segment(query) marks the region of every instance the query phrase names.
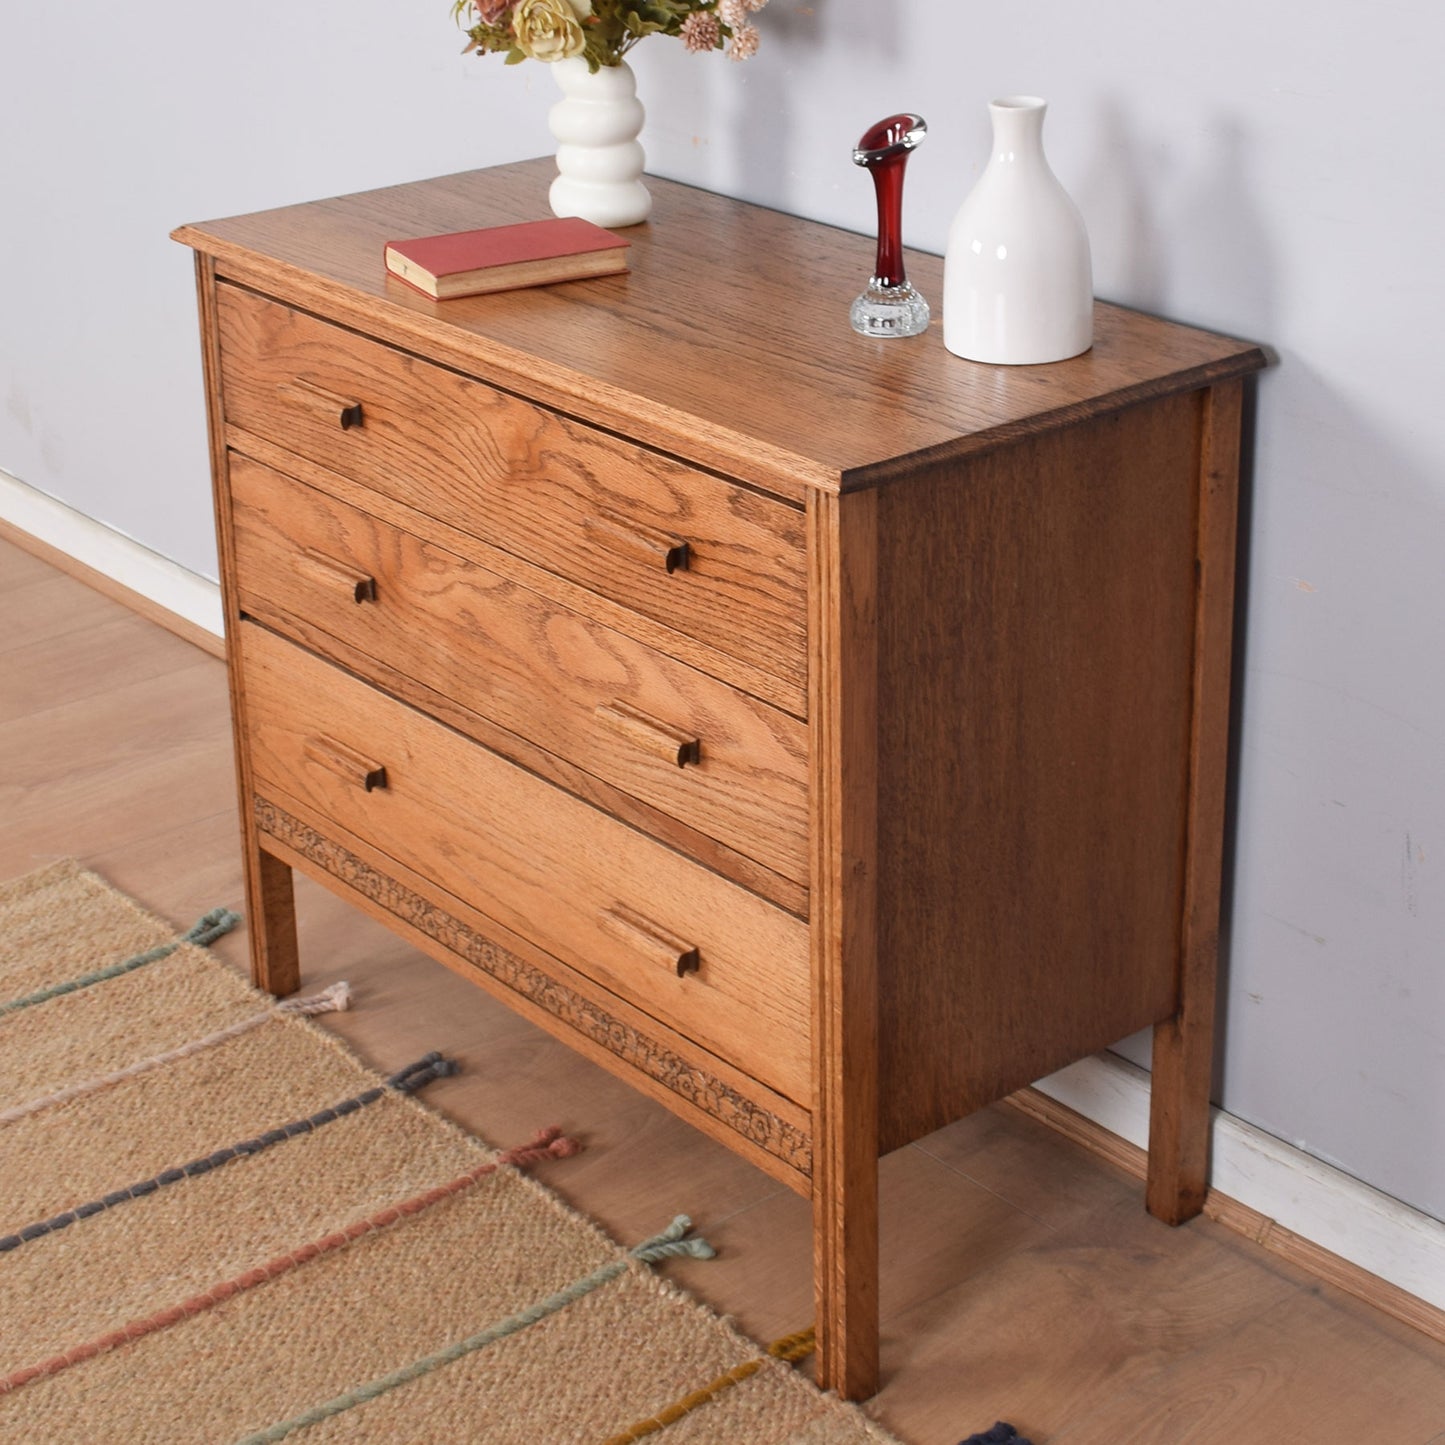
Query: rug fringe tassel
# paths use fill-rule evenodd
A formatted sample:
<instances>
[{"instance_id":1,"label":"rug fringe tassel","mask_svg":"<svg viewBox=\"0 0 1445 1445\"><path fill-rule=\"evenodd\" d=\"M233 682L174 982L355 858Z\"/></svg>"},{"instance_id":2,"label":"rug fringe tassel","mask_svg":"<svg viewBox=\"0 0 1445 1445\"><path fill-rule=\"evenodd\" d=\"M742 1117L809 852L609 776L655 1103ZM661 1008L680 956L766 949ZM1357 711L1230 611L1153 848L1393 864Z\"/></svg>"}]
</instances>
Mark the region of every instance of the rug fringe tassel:
<instances>
[{"instance_id":1,"label":"rug fringe tassel","mask_svg":"<svg viewBox=\"0 0 1445 1445\"><path fill-rule=\"evenodd\" d=\"M434 1050L386 1079L389 1086L403 1093L411 1093L437 1079L457 1074L461 1067L454 1061L445 1058Z\"/></svg>"},{"instance_id":2,"label":"rug fringe tassel","mask_svg":"<svg viewBox=\"0 0 1445 1445\"><path fill-rule=\"evenodd\" d=\"M281 1002L278 1006L280 1012L307 1017L333 1012L348 1011L353 1004L353 991L348 981L342 980L315 994L302 998L292 998Z\"/></svg>"},{"instance_id":3,"label":"rug fringe tassel","mask_svg":"<svg viewBox=\"0 0 1445 1445\"><path fill-rule=\"evenodd\" d=\"M988 1431L976 1433L961 1441L959 1445L1031 1445L1030 1441L1019 1435L1013 1425L1007 1422L997 1422Z\"/></svg>"},{"instance_id":4,"label":"rug fringe tassel","mask_svg":"<svg viewBox=\"0 0 1445 1445\"><path fill-rule=\"evenodd\" d=\"M567 1135L558 1126L550 1126L541 1130L526 1144L503 1151L498 1156L498 1162L516 1167L523 1167L548 1158L567 1158L583 1151L583 1144Z\"/></svg>"},{"instance_id":5,"label":"rug fringe tassel","mask_svg":"<svg viewBox=\"0 0 1445 1445\"><path fill-rule=\"evenodd\" d=\"M774 1341L767 1347L767 1354L785 1363L795 1363L805 1358L816 1350L816 1330L811 1325L802 1330Z\"/></svg>"},{"instance_id":6,"label":"rug fringe tassel","mask_svg":"<svg viewBox=\"0 0 1445 1445\"><path fill-rule=\"evenodd\" d=\"M204 914L182 937L182 941L205 946L231 931L243 921L241 915L225 907L219 907Z\"/></svg>"},{"instance_id":7,"label":"rug fringe tassel","mask_svg":"<svg viewBox=\"0 0 1445 1445\"><path fill-rule=\"evenodd\" d=\"M702 1237L685 1237L692 1226L692 1220L686 1215L678 1215L662 1233L636 1246L631 1252L633 1257L644 1263L656 1262L666 1258L687 1256L704 1259L716 1258L716 1250Z\"/></svg>"}]
</instances>

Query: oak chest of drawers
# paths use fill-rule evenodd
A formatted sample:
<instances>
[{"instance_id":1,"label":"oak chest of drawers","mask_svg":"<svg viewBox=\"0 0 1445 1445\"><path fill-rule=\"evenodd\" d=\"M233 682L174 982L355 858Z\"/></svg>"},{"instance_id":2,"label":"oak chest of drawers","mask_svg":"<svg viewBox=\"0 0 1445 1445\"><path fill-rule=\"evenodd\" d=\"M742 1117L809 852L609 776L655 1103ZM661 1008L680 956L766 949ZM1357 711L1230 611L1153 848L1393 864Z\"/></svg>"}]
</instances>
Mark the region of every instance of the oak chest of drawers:
<instances>
[{"instance_id":1,"label":"oak chest of drawers","mask_svg":"<svg viewBox=\"0 0 1445 1445\"><path fill-rule=\"evenodd\" d=\"M847 329L846 309L871 256L868 240L659 181L651 223L631 230L630 275L435 304L384 274L385 241L541 215L550 163L534 162L185 228L176 235L196 250L256 981L279 994L299 985L290 870L307 871L813 1200L821 1379L855 1397L877 1385L877 1158L1144 1025L1157 1029L1149 1208L1177 1223L1202 1202L1221 841L1241 378L1263 362L1254 347L1102 305L1089 354L1045 369L976 367L945 354L939 327L911 342L869 342ZM937 296L940 263L918 256L909 275Z\"/></svg>"}]
</instances>

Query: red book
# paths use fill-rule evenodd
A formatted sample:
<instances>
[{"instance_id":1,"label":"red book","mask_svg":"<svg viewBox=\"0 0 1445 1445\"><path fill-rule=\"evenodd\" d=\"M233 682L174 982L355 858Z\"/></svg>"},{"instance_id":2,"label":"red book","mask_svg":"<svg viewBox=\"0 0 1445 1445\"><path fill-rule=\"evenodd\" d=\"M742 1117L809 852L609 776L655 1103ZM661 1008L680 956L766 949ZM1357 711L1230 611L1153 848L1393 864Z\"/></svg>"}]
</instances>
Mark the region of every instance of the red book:
<instances>
[{"instance_id":1,"label":"red book","mask_svg":"<svg viewBox=\"0 0 1445 1445\"><path fill-rule=\"evenodd\" d=\"M627 271L626 249L631 242L581 218L555 218L392 242L384 247L387 271L430 297L444 299Z\"/></svg>"}]
</instances>

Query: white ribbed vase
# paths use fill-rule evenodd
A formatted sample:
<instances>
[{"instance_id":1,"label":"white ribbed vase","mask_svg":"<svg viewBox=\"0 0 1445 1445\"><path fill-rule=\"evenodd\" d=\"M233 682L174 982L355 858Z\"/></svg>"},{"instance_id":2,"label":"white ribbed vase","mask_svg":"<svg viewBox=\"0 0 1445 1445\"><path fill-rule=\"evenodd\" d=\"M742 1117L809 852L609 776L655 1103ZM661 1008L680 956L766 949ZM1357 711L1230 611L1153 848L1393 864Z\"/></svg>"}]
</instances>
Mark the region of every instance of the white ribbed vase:
<instances>
[{"instance_id":1,"label":"white ribbed vase","mask_svg":"<svg viewBox=\"0 0 1445 1445\"><path fill-rule=\"evenodd\" d=\"M605 227L623 227L644 221L651 211L651 197L641 179L646 159L638 138L646 114L635 94L635 74L625 61L590 72L585 58L575 57L551 63L550 68L564 96L549 111L549 127L557 142L557 176L548 192L551 208L558 217L578 216Z\"/></svg>"},{"instance_id":2,"label":"white ribbed vase","mask_svg":"<svg viewBox=\"0 0 1445 1445\"><path fill-rule=\"evenodd\" d=\"M994 142L989 164L955 216L947 241L943 301L944 345L951 352L974 361L1017 365L1053 362L1083 353L1093 344L1092 256L1082 215L1048 166L1041 141L1046 102L1036 97L1015 96L990 103Z\"/></svg>"}]
</instances>

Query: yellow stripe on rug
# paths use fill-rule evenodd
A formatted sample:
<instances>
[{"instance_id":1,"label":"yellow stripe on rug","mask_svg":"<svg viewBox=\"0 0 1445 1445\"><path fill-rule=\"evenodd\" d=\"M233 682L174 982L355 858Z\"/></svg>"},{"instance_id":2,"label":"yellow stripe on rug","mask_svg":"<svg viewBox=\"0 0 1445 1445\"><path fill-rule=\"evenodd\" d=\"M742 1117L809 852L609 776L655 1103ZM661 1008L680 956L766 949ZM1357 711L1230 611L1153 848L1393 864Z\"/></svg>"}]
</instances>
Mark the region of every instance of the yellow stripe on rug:
<instances>
[{"instance_id":1,"label":"yellow stripe on rug","mask_svg":"<svg viewBox=\"0 0 1445 1445\"><path fill-rule=\"evenodd\" d=\"M812 1354L816 1347L815 1330L811 1327L782 1338L769 1345L765 1356L746 1361L714 1379L707 1385L675 1402L647 1419L608 1439L602 1445L627 1445L656 1433L713 1400L723 1393L750 1378L764 1367L768 1358L794 1364Z\"/></svg>"}]
</instances>

